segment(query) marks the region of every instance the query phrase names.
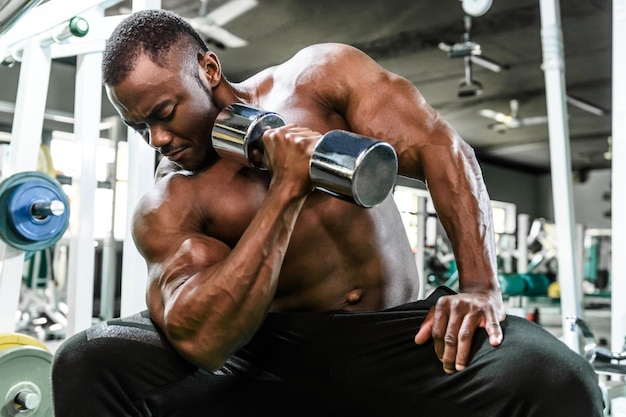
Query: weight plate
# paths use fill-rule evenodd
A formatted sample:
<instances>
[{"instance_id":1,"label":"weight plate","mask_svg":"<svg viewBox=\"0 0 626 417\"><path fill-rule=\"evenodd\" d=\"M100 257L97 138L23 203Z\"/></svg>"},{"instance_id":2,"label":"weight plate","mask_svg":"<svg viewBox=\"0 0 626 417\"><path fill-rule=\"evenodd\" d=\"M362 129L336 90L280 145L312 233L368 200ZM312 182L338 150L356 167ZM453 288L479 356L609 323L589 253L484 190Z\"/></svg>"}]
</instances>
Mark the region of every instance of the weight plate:
<instances>
[{"instance_id":1,"label":"weight plate","mask_svg":"<svg viewBox=\"0 0 626 417\"><path fill-rule=\"evenodd\" d=\"M27 335L16 333L0 333L0 351L10 348L14 347L31 346L38 347L45 350L49 350L48 349L45 344L39 340L33 337Z\"/></svg>"},{"instance_id":2,"label":"weight plate","mask_svg":"<svg viewBox=\"0 0 626 417\"><path fill-rule=\"evenodd\" d=\"M46 174L35 172L22 172L9 177L0 184L0 234L0 238L12 247L26 251L38 251L51 246L62 237L69 223L69 200L58 182ZM49 216L43 219L37 218L30 213L30 207L34 201L50 199L51 198L61 201L65 207L65 212L59 216Z\"/></svg>"},{"instance_id":3,"label":"weight plate","mask_svg":"<svg viewBox=\"0 0 626 417\"><path fill-rule=\"evenodd\" d=\"M61 201L62 197L57 189L48 183L40 180L35 180L18 186L12 190L11 195L7 203L8 213L11 219L10 223L14 231L25 239L33 241L41 241L54 239L65 231L66 217L64 213L58 216L50 215L43 217L34 216L30 209L36 202L43 201Z\"/></svg>"},{"instance_id":4,"label":"weight plate","mask_svg":"<svg viewBox=\"0 0 626 417\"><path fill-rule=\"evenodd\" d=\"M44 349L32 346L19 346L5 349L0 352L0 402L0 417L11 417L15 416L26 417L52 416L51 385L51 370L52 354ZM35 408L28 410L21 410L17 409L14 401L19 392L28 392L32 397L34 393L35 398L29 398L27 402Z\"/></svg>"}]
</instances>

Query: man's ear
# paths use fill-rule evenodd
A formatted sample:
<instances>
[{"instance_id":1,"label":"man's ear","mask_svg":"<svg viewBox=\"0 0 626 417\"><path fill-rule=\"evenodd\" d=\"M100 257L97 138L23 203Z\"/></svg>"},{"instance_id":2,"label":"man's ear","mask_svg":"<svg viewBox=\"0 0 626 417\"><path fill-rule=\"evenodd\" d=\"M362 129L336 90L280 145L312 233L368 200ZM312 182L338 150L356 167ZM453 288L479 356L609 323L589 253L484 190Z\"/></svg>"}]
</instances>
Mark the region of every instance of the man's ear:
<instances>
[{"instance_id":1,"label":"man's ear","mask_svg":"<svg viewBox=\"0 0 626 417\"><path fill-rule=\"evenodd\" d=\"M221 69L221 65L218 58L214 52L210 51L203 54L198 53L198 59L201 70L201 72L209 83L212 88L216 87L220 82L222 77Z\"/></svg>"}]
</instances>

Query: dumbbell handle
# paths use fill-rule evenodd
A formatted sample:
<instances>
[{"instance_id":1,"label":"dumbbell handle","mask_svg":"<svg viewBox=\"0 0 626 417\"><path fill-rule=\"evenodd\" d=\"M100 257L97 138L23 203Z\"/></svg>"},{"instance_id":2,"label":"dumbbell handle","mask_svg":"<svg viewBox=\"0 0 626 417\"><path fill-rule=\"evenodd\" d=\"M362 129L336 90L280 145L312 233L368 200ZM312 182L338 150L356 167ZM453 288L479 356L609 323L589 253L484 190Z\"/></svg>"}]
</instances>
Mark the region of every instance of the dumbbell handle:
<instances>
[{"instance_id":1,"label":"dumbbell handle","mask_svg":"<svg viewBox=\"0 0 626 417\"><path fill-rule=\"evenodd\" d=\"M319 189L332 195L365 207L373 207L386 199L394 185L398 168L397 155L389 144L342 130L332 130L322 136L316 145L311 156L309 172L312 183ZM280 127L286 124L283 118L275 113L262 110L246 105L235 103L225 108L217 117L212 132L212 142L215 149L222 156L235 159L258 170L266 170L261 137L267 129Z\"/></svg>"},{"instance_id":2,"label":"dumbbell handle","mask_svg":"<svg viewBox=\"0 0 626 417\"><path fill-rule=\"evenodd\" d=\"M34 202L31 207L31 214L35 217L40 218L44 218L50 216L61 216L65 211L65 206L63 202L59 200L43 201L44 200Z\"/></svg>"}]
</instances>

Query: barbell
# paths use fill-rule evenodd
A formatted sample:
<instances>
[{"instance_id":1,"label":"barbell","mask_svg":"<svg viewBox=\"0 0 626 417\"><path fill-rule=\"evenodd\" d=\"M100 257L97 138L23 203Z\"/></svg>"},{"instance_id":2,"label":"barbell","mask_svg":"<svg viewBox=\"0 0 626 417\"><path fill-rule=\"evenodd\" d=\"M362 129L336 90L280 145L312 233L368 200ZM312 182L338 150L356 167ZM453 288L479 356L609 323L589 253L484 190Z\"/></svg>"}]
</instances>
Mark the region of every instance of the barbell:
<instances>
[{"instance_id":1,"label":"barbell","mask_svg":"<svg viewBox=\"0 0 626 417\"><path fill-rule=\"evenodd\" d=\"M29 172L14 174L0 183L0 238L8 245L21 250L34 252L44 249L53 245L63 236L69 224L69 199L57 181L48 175L38 172Z\"/></svg>"},{"instance_id":2,"label":"barbell","mask_svg":"<svg viewBox=\"0 0 626 417\"><path fill-rule=\"evenodd\" d=\"M0 334L0 417L36 417L52 415L51 372L52 354L42 342L28 335L8 333L10 334Z\"/></svg>"}]
</instances>

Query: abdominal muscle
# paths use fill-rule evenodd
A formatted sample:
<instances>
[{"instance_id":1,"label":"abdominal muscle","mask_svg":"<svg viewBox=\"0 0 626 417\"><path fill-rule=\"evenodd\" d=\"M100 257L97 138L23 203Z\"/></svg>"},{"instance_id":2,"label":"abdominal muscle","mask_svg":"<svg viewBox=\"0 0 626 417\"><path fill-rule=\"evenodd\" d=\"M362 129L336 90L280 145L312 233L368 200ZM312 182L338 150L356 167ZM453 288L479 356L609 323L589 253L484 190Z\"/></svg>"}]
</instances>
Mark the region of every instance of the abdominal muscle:
<instances>
[{"instance_id":1,"label":"abdominal muscle","mask_svg":"<svg viewBox=\"0 0 626 417\"><path fill-rule=\"evenodd\" d=\"M272 305L272 311L326 311L331 310L370 311L388 308L415 300L419 287L417 271L406 233L391 197L379 207L366 209L323 195L315 193L309 197L297 221L281 271L276 297Z\"/></svg>"}]
</instances>

